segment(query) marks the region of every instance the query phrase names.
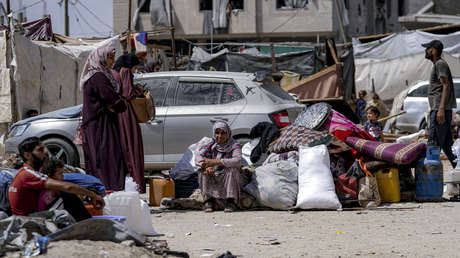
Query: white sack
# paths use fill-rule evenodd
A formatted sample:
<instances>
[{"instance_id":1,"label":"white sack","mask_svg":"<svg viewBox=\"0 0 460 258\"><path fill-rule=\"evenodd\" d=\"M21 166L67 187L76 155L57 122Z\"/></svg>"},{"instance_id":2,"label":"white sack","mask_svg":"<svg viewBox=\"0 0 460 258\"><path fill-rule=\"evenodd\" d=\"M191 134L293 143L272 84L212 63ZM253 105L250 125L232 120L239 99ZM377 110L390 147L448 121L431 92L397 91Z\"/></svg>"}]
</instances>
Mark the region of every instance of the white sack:
<instances>
[{"instance_id":1,"label":"white sack","mask_svg":"<svg viewBox=\"0 0 460 258\"><path fill-rule=\"evenodd\" d=\"M245 191L254 196L259 203L265 206L275 209L285 210L294 206L295 205L298 191L297 176L298 178L298 168L295 162L289 161L280 161L278 162L259 167L254 172L251 183L245 186Z\"/></svg>"},{"instance_id":2,"label":"white sack","mask_svg":"<svg viewBox=\"0 0 460 258\"><path fill-rule=\"evenodd\" d=\"M11 100L10 75L10 69L4 68L0 68L0 111L1 109L0 116L0 123L7 123L12 122L12 113L11 106L12 98Z\"/></svg>"},{"instance_id":3,"label":"white sack","mask_svg":"<svg viewBox=\"0 0 460 258\"><path fill-rule=\"evenodd\" d=\"M317 145L319 146L311 147L301 146L299 149L299 157L300 155L298 176L299 188L296 207L303 209L340 209L341 205L336 194L334 182L330 169L330 162L329 153L325 145Z\"/></svg>"},{"instance_id":4,"label":"white sack","mask_svg":"<svg viewBox=\"0 0 460 258\"><path fill-rule=\"evenodd\" d=\"M126 192L118 191L120 192L115 192L105 197L104 196L105 206L103 212L104 215L113 216L126 216L126 225L132 230L140 234L149 235L154 235L158 234L154 231L151 218L150 211L148 204L141 200L137 192Z\"/></svg>"}]
</instances>

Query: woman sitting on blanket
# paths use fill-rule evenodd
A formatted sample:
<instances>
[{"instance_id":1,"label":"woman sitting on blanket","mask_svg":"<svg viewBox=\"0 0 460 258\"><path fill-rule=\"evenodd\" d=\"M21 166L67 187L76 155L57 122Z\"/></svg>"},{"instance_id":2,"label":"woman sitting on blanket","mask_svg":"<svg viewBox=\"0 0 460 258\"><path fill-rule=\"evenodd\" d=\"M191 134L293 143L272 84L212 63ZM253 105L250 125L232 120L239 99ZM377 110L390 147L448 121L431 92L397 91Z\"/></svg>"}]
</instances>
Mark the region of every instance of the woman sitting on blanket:
<instances>
[{"instance_id":1,"label":"woman sitting on blanket","mask_svg":"<svg viewBox=\"0 0 460 258\"><path fill-rule=\"evenodd\" d=\"M240 197L241 181L241 169L242 155L241 148L233 138L230 128L226 122L222 121L217 121L213 127L213 139L200 146L199 153L196 158L196 164L200 166L199 173L199 184L205 204L204 212L212 212L214 209L223 207L225 212L233 212L236 208Z\"/></svg>"}]
</instances>

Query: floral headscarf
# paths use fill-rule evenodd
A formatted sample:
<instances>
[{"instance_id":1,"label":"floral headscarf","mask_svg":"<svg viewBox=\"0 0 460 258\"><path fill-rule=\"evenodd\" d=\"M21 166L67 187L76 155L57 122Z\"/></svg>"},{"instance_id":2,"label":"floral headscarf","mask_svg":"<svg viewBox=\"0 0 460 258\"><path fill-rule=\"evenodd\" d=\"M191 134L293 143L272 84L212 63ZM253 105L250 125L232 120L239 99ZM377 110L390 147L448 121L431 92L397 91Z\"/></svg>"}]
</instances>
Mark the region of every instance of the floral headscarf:
<instances>
[{"instance_id":1,"label":"floral headscarf","mask_svg":"<svg viewBox=\"0 0 460 258\"><path fill-rule=\"evenodd\" d=\"M232 133L230 128L228 124L224 121L218 121L214 123L213 130L213 134L214 144L212 145L212 149L216 149L218 152L223 153L227 153L232 151L233 149L233 145L235 144L235 140L232 137ZM219 144L216 139L215 133L217 129L220 129L226 132L227 136L227 141L223 144Z\"/></svg>"},{"instance_id":2,"label":"floral headscarf","mask_svg":"<svg viewBox=\"0 0 460 258\"><path fill-rule=\"evenodd\" d=\"M80 90L83 90L85 84L94 74L98 72L102 72L110 81L114 89L118 88L117 87L117 83L113 76L113 75L109 67L107 67L106 61L108 56L111 54L115 54L115 48L107 45L99 47L91 52L88 58L85 63L80 79Z\"/></svg>"},{"instance_id":3,"label":"floral headscarf","mask_svg":"<svg viewBox=\"0 0 460 258\"><path fill-rule=\"evenodd\" d=\"M212 158L213 153L217 152L217 158L221 158L224 154L229 153L235 149L239 147L238 143L233 139L231 130L228 124L224 121L218 121L214 124L212 133L213 137L209 142L204 143L200 148L200 155L205 158ZM215 133L216 129L221 129L227 133L227 141L223 144L218 143L215 137Z\"/></svg>"}]
</instances>

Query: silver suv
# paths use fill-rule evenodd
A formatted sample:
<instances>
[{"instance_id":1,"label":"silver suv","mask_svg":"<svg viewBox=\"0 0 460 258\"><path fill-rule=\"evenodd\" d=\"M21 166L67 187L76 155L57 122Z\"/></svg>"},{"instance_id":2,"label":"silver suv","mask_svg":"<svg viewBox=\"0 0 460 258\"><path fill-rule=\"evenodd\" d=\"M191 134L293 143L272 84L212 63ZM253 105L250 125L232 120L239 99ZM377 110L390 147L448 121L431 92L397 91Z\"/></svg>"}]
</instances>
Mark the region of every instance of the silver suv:
<instances>
[{"instance_id":1,"label":"silver suv","mask_svg":"<svg viewBox=\"0 0 460 258\"><path fill-rule=\"evenodd\" d=\"M405 99L401 108L401 111L406 111L406 113L397 117L396 120L396 128L401 131L416 132L423 129L427 126L426 117L427 112L429 109L428 97L429 89L429 81L426 80L418 82L410 88ZM454 89L457 102L457 109L454 110L454 112L460 109L460 78L453 78L454 85Z\"/></svg>"},{"instance_id":2,"label":"silver suv","mask_svg":"<svg viewBox=\"0 0 460 258\"><path fill-rule=\"evenodd\" d=\"M198 141L205 136L211 136L213 122L220 119L228 122L232 129L234 138L241 142L247 142L251 128L260 122L272 122L282 127L287 125L294 120L304 107L296 102L289 94L274 84L265 84L255 81L255 74L245 73L189 71L185 72L168 72L141 74L134 80L149 89L154 99L156 108L156 116L154 120L141 124L144 145L145 163L146 169L169 169L178 162L188 146ZM5 145L7 154L16 153L18 144L27 137L35 136L40 137L48 148L51 154L72 165L84 165L83 153L80 146L75 146L72 142L81 118L78 112L73 118L62 117L54 112L50 114L43 114L39 120L23 120L11 126L8 138ZM79 107L63 109L60 113L73 113L66 110L74 110Z\"/></svg>"}]
</instances>

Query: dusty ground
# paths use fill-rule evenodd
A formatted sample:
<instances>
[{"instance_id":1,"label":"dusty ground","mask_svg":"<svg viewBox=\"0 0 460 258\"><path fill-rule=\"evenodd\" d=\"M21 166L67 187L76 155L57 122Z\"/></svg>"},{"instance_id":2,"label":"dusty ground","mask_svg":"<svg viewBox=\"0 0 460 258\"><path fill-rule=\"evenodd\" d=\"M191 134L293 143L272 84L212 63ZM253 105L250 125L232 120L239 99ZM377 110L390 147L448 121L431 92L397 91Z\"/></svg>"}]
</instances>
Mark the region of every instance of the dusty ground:
<instances>
[{"instance_id":1,"label":"dusty ground","mask_svg":"<svg viewBox=\"0 0 460 258\"><path fill-rule=\"evenodd\" d=\"M155 230L164 235L153 239L167 241L170 250L187 252L192 257L215 257L229 250L240 257L459 257L460 249L458 231L460 232L460 202L443 202L441 203L401 203L381 206L375 210L313 211L305 211L293 213L285 211L249 211L230 213L217 212L207 213L200 211L162 211L157 208L152 208L152 220ZM157 257L151 252L143 248L107 242L75 241L51 242L46 257ZM445 172L452 168L445 161ZM21 257L18 252L13 257Z\"/></svg>"},{"instance_id":2,"label":"dusty ground","mask_svg":"<svg viewBox=\"0 0 460 258\"><path fill-rule=\"evenodd\" d=\"M156 231L166 235L161 239L166 239L171 250L187 251L192 257L213 257L228 250L243 257L458 257L460 251L458 231L460 232L460 203L408 203L391 205L386 209L362 211L306 211L294 213L279 211L261 211L239 212L229 214L221 212L205 213L197 211L154 213L152 220ZM407 209L391 210L398 207Z\"/></svg>"},{"instance_id":3,"label":"dusty ground","mask_svg":"<svg viewBox=\"0 0 460 258\"><path fill-rule=\"evenodd\" d=\"M76 240L64 241L50 242L47 253L36 257L51 258L76 257L83 258L122 258L133 257L140 258L161 257L163 256L156 255L152 252L144 248L135 246L127 242L120 244L103 241L94 241L84 240L82 241ZM21 252L16 252L14 253L9 253L6 257L23 257Z\"/></svg>"},{"instance_id":4,"label":"dusty ground","mask_svg":"<svg viewBox=\"0 0 460 258\"><path fill-rule=\"evenodd\" d=\"M459 238L460 228L460 203L451 202L441 203L403 203L380 206L378 210L328 211L305 211L294 213L283 211L253 211L237 212L230 214L221 212L207 213L199 211L174 211L152 214L152 219L155 230L166 236L158 238L167 240L170 249L188 252L191 257L214 257L229 250L234 254L244 257L458 257L460 252ZM450 163L443 161L445 173L451 169Z\"/></svg>"}]
</instances>

